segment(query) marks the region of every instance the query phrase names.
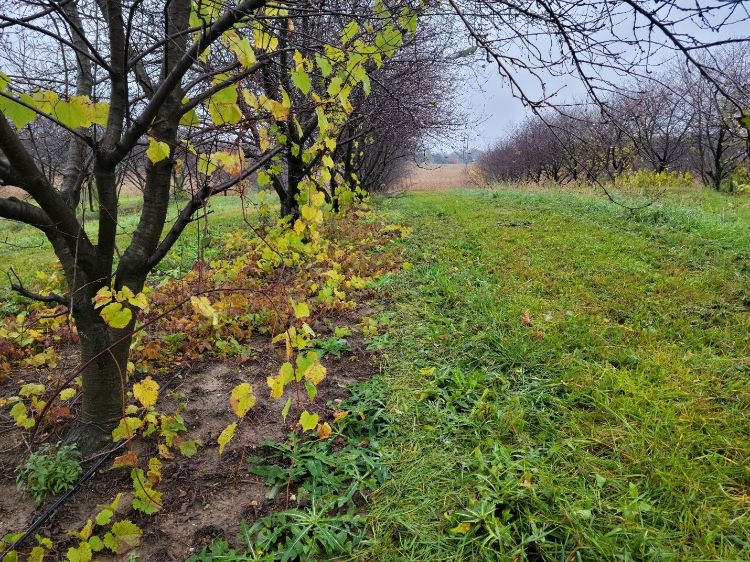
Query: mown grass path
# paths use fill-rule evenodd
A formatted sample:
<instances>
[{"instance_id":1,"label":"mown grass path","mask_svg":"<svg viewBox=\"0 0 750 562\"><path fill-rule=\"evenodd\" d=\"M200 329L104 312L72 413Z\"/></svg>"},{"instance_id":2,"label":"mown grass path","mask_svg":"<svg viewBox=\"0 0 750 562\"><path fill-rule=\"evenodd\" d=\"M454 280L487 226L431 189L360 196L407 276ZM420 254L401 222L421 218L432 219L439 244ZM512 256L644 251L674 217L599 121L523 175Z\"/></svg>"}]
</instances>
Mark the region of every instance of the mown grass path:
<instances>
[{"instance_id":1,"label":"mown grass path","mask_svg":"<svg viewBox=\"0 0 750 562\"><path fill-rule=\"evenodd\" d=\"M727 199L727 204L656 206L633 218L599 200L547 193L457 191L410 195L383 203L392 220L415 228L405 245L412 268L384 287L394 300L395 330L387 344L384 376L389 414L397 434L383 444L393 477L372 499L370 518L374 535L366 547L369 560L750 560L750 205L747 199Z\"/></svg>"}]
</instances>

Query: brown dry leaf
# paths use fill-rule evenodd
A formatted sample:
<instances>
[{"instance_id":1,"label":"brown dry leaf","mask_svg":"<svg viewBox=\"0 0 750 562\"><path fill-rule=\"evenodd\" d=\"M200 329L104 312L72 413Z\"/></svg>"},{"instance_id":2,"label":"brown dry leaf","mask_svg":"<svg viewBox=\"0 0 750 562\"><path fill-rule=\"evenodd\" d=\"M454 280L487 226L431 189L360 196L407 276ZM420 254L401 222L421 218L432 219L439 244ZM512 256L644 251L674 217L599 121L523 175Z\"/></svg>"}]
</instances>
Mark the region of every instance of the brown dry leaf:
<instances>
[{"instance_id":1,"label":"brown dry leaf","mask_svg":"<svg viewBox=\"0 0 750 562\"><path fill-rule=\"evenodd\" d=\"M138 463L138 459L136 453L131 450L115 458L113 464L111 468L113 469L125 467L136 467Z\"/></svg>"}]
</instances>

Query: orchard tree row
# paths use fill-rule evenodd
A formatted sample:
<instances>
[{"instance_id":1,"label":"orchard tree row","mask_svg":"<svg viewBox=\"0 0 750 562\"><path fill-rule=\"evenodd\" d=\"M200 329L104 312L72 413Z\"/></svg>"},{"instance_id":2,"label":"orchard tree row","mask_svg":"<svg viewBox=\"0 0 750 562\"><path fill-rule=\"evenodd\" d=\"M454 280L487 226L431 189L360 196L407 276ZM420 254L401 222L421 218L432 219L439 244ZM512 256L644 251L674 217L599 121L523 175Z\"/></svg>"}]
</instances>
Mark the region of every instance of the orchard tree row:
<instances>
[{"instance_id":1,"label":"orchard tree row","mask_svg":"<svg viewBox=\"0 0 750 562\"><path fill-rule=\"evenodd\" d=\"M211 197L232 190L243 192L252 184L277 194L282 219L301 245L315 237L304 226L318 222L325 208L335 212L383 185L429 129L439 127L441 116L434 91L443 83L440 39L428 25L418 30L421 2L377 2L278 3L261 0L174 0L166 4L149 0L132 2L82 0L44 3L19 1L3 11L0 27L4 49L0 79L0 183L21 190L22 196L0 198L0 217L41 229L62 265L66 281L64 294L33 294L20 282L13 287L23 295L67 307L75 323L80 341L83 398L81 411L68 438L86 453L105 445L124 412L123 375L126 371L137 313L148 305L143 293L148 277ZM144 200L133 236L124 249L117 246L121 193L136 188ZM83 208L92 207L98 219L95 233L85 228ZM175 220L168 220L168 210L177 198L181 208Z\"/></svg>"},{"instance_id":2,"label":"orchard tree row","mask_svg":"<svg viewBox=\"0 0 750 562\"><path fill-rule=\"evenodd\" d=\"M691 177L716 190L732 192L739 186L750 184L750 141L747 128L735 102L750 108L750 50L744 45L721 48L715 57L703 56L705 67L717 70L716 84L706 80L696 69L677 62L662 68L649 78L626 81L597 100L540 112L524 121L502 138L479 159L478 166L484 178L495 181L566 182L613 182L624 175L644 170L652 182L656 173L689 182Z\"/></svg>"}]
</instances>

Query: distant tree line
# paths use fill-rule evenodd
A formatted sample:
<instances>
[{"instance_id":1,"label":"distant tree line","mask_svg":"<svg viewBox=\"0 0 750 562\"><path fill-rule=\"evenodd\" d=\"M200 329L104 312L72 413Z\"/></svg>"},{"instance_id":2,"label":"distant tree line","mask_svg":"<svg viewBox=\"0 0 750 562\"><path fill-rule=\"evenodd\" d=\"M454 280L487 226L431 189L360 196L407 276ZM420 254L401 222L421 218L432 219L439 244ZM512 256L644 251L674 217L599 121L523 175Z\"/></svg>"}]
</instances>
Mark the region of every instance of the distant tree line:
<instances>
[{"instance_id":1,"label":"distant tree line","mask_svg":"<svg viewBox=\"0 0 750 562\"><path fill-rule=\"evenodd\" d=\"M683 65L673 65L664 69L651 80L634 81L600 99L571 108L538 112L521 123L479 157L477 167L484 178L491 181L566 182L613 181L623 174L643 170L655 172L688 173L716 190L733 191L738 183L746 183L750 148L747 129L739 122L736 105L727 100L727 94L746 107L750 107L750 50L744 46L726 48L704 64L719 70L716 84L706 80L698 72Z\"/></svg>"}]
</instances>

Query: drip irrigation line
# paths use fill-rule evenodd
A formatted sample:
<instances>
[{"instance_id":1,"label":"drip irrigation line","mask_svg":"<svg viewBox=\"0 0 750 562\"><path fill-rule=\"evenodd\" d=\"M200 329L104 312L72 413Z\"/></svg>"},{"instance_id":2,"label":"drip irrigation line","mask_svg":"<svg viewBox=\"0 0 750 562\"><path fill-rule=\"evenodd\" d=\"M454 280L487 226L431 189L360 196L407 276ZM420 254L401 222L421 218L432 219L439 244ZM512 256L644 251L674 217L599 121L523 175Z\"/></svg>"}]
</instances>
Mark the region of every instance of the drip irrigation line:
<instances>
[{"instance_id":1,"label":"drip irrigation line","mask_svg":"<svg viewBox=\"0 0 750 562\"><path fill-rule=\"evenodd\" d=\"M6 555L20 546L48 519L52 516L59 507L72 496L75 491L84 483L116 452L129 443L128 439L106 452L101 454L101 458L90 467L85 472L74 485L74 486L58 498L31 524L20 538L19 538L0 555L0 562L4 559ZM162 390L168 388L176 379L189 373L192 369L190 367L181 369L176 373L162 386Z\"/></svg>"},{"instance_id":2,"label":"drip irrigation line","mask_svg":"<svg viewBox=\"0 0 750 562\"><path fill-rule=\"evenodd\" d=\"M1 561L8 553L14 550L27 540L36 530L40 526L50 517L51 517L58 508L87 480L117 451L123 447L127 442L126 441L107 452L86 471L71 489L70 489L54 501L27 529L22 536L18 539L4 552L0 556Z\"/></svg>"}]
</instances>

